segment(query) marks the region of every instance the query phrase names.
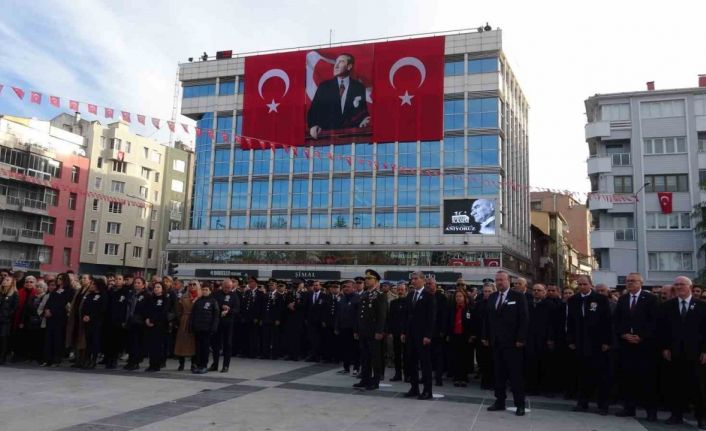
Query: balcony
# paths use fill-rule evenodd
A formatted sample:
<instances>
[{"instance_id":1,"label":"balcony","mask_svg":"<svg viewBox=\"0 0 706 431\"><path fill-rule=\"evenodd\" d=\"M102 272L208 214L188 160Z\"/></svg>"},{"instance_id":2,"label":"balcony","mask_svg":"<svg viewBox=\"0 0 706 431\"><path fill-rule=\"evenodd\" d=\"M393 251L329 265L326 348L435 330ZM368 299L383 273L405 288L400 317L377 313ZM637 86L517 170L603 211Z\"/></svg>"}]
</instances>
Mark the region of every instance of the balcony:
<instances>
[{"instance_id":1,"label":"balcony","mask_svg":"<svg viewBox=\"0 0 706 431\"><path fill-rule=\"evenodd\" d=\"M612 166L631 166L631 154L629 153L612 153L614 154L610 154L610 155L612 159Z\"/></svg>"},{"instance_id":2,"label":"balcony","mask_svg":"<svg viewBox=\"0 0 706 431\"><path fill-rule=\"evenodd\" d=\"M606 121L599 121L595 122L590 122L585 125L585 135L586 141L593 138L608 137L611 135L611 131L610 122Z\"/></svg>"},{"instance_id":3,"label":"balcony","mask_svg":"<svg viewBox=\"0 0 706 431\"><path fill-rule=\"evenodd\" d=\"M18 235L17 241L22 242L35 244L42 245L43 243L43 238L44 232L27 229L21 229L19 236Z\"/></svg>"},{"instance_id":4,"label":"balcony","mask_svg":"<svg viewBox=\"0 0 706 431\"><path fill-rule=\"evenodd\" d=\"M588 201L588 207L590 211L601 210L608 210L613 209L613 204L612 200L602 199L598 196L591 196Z\"/></svg>"},{"instance_id":5,"label":"balcony","mask_svg":"<svg viewBox=\"0 0 706 431\"><path fill-rule=\"evenodd\" d=\"M14 242L17 241L18 233L19 235L19 230L18 228L8 227L2 227L1 238L4 241Z\"/></svg>"},{"instance_id":6,"label":"balcony","mask_svg":"<svg viewBox=\"0 0 706 431\"><path fill-rule=\"evenodd\" d=\"M615 246L615 242L616 234L614 230L595 230L590 233L590 244L592 249L612 248Z\"/></svg>"},{"instance_id":7,"label":"balcony","mask_svg":"<svg viewBox=\"0 0 706 431\"><path fill-rule=\"evenodd\" d=\"M621 228L619 229L615 229L615 241L635 241L635 239L636 233L634 228Z\"/></svg>"},{"instance_id":8,"label":"balcony","mask_svg":"<svg viewBox=\"0 0 706 431\"><path fill-rule=\"evenodd\" d=\"M47 215L47 203L43 201L27 198L23 198L20 205L20 210L26 212L43 215Z\"/></svg>"},{"instance_id":9,"label":"balcony","mask_svg":"<svg viewBox=\"0 0 706 431\"><path fill-rule=\"evenodd\" d=\"M593 156L587 160L587 172L589 176L592 175L602 173L608 173L612 171L613 163L612 164L613 159L609 156Z\"/></svg>"}]
</instances>

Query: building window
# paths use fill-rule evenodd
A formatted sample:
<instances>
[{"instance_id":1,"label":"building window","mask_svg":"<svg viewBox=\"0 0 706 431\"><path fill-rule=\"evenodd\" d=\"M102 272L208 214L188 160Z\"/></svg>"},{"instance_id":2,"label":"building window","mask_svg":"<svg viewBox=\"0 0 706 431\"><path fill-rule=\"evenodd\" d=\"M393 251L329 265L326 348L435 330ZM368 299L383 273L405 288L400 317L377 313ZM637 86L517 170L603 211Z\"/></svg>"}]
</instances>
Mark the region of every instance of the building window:
<instances>
[{"instance_id":1,"label":"building window","mask_svg":"<svg viewBox=\"0 0 706 431\"><path fill-rule=\"evenodd\" d=\"M90 254L95 254L96 242L94 241L88 241L87 253Z\"/></svg>"},{"instance_id":2,"label":"building window","mask_svg":"<svg viewBox=\"0 0 706 431\"><path fill-rule=\"evenodd\" d=\"M171 191L176 192L183 193L184 189L184 182L180 181L181 180L172 179L171 184Z\"/></svg>"},{"instance_id":3,"label":"building window","mask_svg":"<svg viewBox=\"0 0 706 431\"><path fill-rule=\"evenodd\" d=\"M614 193L633 193L633 180L632 176L614 176Z\"/></svg>"},{"instance_id":4,"label":"building window","mask_svg":"<svg viewBox=\"0 0 706 431\"><path fill-rule=\"evenodd\" d=\"M444 130L464 130L464 99L460 99L450 99L444 100Z\"/></svg>"},{"instance_id":5,"label":"building window","mask_svg":"<svg viewBox=\"0 0 706 431\"><path fill-rule=\"evenodd\" d=\"M93 211L98 211L99 209L99 200L97 199L93 199L92 208Z\"/></svg>"},{"instance_id":6,"label":"building window","mask_svg":"<svg viewBox=\"0 0 706 431\"><path fill-rule=\"evenodd\" d=\"M121 224L116 222L107 222L107 228L106 233L111 234L120 234L120 232Z\"/></svg>"},{"instance_id":7,"label":"building window","mask_svg":"<svg viewBox=\"0 0 706 431\"><path fill-rule=\"evenodd\" d=\"M266 216L262 215L251 215L250 218L250 229L253 230L263 230L267 228L267 220Z\"/></svg>"},{"instance_id":8,"label":"building window","mask_svg":"<svg viewBox=\"0 0 706 431\"><path fill-rule=\"evenodd\" d=\"M71 177L71 182L74 183L78 183L79 181L80 172L80 168L76 166L72 166Z\"/></svg>"},{"instance_id":9,"label":"building window","mask_svg":"<svg viewBox=\"0 0 706 431\"><path fill-rule=\"evenodd\" d=\"M333 164L334 172L350 172L352 163L352 144L343 144L334 146L334 157Z\"/></svg>"},{"instance_id":10,"label":"building window","mask_svg":"<svg viewBox=\"0 0 706 431\"><path fill-rule=\"evenodd\" d=\"M421 142L420 147L420 167L423 169L436 169L440 168L440 143L437 141L429 141L427 142Z\"/></svg>"},{"instance_id":11,"label":"building window","mask_svg":"<svg viewBox=\"0 0 706 431\"><path fill-rule=\"evenodd\" d=\"M44 202L48 205L54 206L58 206L58 191L53 189L48 188L44 188Z\"/></svg>"},{"instance_id":12,"label":"building window","mask_svg":"<svg viewBox=\"0 0 706 431\"><path fill-rule=\"evenodd\" d=\"M153 193L153 202L158 202L159 200L159 192L158 190L154 190Z\"/></svg>"},{"instance_id":13,"label":"building window","mask_svg":"<svg viewBox=\"0 0 706 431\"><path fill-rule=\"evenodd\" d=\"M75 210L76 209L77 195L76 193L70 193L69 196L68 204L68 208L71 210Z\"/></svg>"},{"instance_id":14,"label":"building window","mask_svg":"<svg viewBox=\"0 0 706 431\"><path fill-rule=\"evenodd\" d=\"M185 171L186 164L184 160L173 160L173 170L177 171L178 172L184 173Z\"/></svg>"},{"instance_id":15,"label":"building window","mask_svg":"<svg viewBox=\"0 0 706 431\"><path fill-rule=\"evenodd\" d=\"M140 186L139 189L139 196L146 200L148 196L148 188L144 186Z\"/></svg>"},{"instance_id":16,"label":"building window","mask_svg":"<svg viewBox=\"0 0 706 431\"><path fill-rule=\"evenodd\" d=\"M348 228L349 226L349 215L347 214L335 214L335 213L331 215L331 227L335 229Z\"/></svg>"},{"instance_id":17,"label":"building window","mask_svg":"<svg viewBox=\"0 0 706 431\"><path fill-rule=\"evenodd\" d=\"M444 140L444 168L461 168L465 166L465 160L464 137L455 137L447 136Z\"/></svg>"},{"instance_id":18,"label":"building window","mask_svg":"<svg viewBox=\"0 0 706 431\"><path fill-rule=\"evenodd\" d=\"M289 192L289 180L274 180L272 186L272 191L271 208L287 208L288 204Z\"/></svg>"},{"instance_id":19,"label":"building window","mask_svg":"<svg viewBox=\"0 0 706 431\"><path fill-rule=\"evenodd\" d=\"M701 169L700 171L699 169L699 185L701 189L702 190L706 190L706 170Z\"/></svg>"},{"instance_id":20,"label":"building window","mask_svg":"<svg viewBox=\"0 0 706 431\"><path fill-rule=\"evenodd\" d=\"M126 173L127 171L127 162L114 160L112 163L112 170L113 172Z\"/></svg>"},{"instance_id":21,"label":"building window","mask_svg":"<svg viewBox=\"0 0 706 431\"><path fill-rule=\"evenodd\" d=\"M67 266L71 266L71 248L64 248L63 251L63 265L69 267Z\"/></svg>"},{"instance_id":22,"label":"building window","mask_svg":"<svg viewBox=\"0 0 706 431\"><path fill-rule=\"evenodd\" d=\"M440 226L439 219L440 219L438 211L422 211L419 215L419 227L424 228L437 228Z\"/></svg>"},{"instance_id":23,"label":"building window","mask_svg":"<svg viewBox=\"0 0 706 431\"><path fill-rule=\"evenodd\" d=\"M242 133L243 117L242 114L236 114L235 119L235 134L239 136L243 134Z\"/></svg>"},{"instance_id":24,"label":"building window","mask_svg":"<svg viewBox=\"0 0 706 431\"><path fill-rule=\"evenodd\" d=\"M135 237L142 238L143 238L144 234L144 229L146 229L142 226L136 226L135 229Z\"/></svg>"},{"instance_id":25,"label":"building window","mask_svg":"<svg viewBox=\"0 0 706 431\"><path fill-rule=\"evenodd\" d=\"M468 128L498 128L498 119L499 103L498 98L495 97L489 98L469 99Z\"/></svg>"},{"instance_id":26,"label":"building window","mask_svg":"<svg viewBox=\"0 0 706 431\"><path fill-rule=\"evenodd\" d=\"M351 184L351 180L348 178L333 178L332 192L332 207L337 208L346 208L350 206Z\"/></svg>"},{"instance_id":27,"label":"building window","mask_svg":"<svg viewBox=\"0 0 706 431\"><path fill-rule=\"evenodd\" d=\"M649 183L644 189L648 192L686 192L689 190L688 183L688 175L684 174L676 174L672 175L645 175L645 181Z\"/></svg>"},{"instance_id":28,"label":"building window","mask_svg":"<svg viewBox=\"0 0 706 431\"><path fill-rule=\"evenodd\" d=\"M651 138L644 138L643 141L644 151L645 155L660 154L670 154L685 153L687 152L686 139L683 135L679 137Z\"/></svg>"},{"instance_id":29,"label":"building window","mask_svg":"<svg viewBox=\"0 0 706 431\"><path fill-rule=\"evenodd\" d=\"M640 104L641 113L642 119L677 117L683 117L685 114L685 109L684 100L664 100L666 101L644 102Z\"/></svg>"},{"instance_id":30,"label":"building window","mask_svg":"<svg viewBox=\"0 0 706 431\"><path fill-rule=\"evenodd\" d=\"M661 230L691 230L691 214L687 212L677 212L669 214L664 214L657 212L649 212L646 214L645 221L646 229Z\"/></svg>"},{"instance_id":31,"label":"building window","mask_svg":"<svg viewBox=\"0 0 706 431\"><path fill-rule=\"evenodd\" d=\"M305 214L292 214L291 219L290 227L293 229L304 229L308 228L308 216Z\"/></svg>"},{"instance_id":32,"label":"building window","mask_svg":"<svg viewBox=\"0 0 706 431\"><path fill-rule=\"evenodd\" d=\"M397 228L414 228L417 226L416 217L416 213L412 212L398 212L397 217Z\"/></svg>"},{"instance_id":33,"label":"building window","mask_svg":"<svg viewBox=\"0 0 706 431\"><path fill-rule=\"evenodd\" d=\"M98 220L92 219L94 220L90 220L90 230L88 230L92 233L96 233L98 229Z\"/></svg>"},{"instance_id":34,"label":"building window","mask_svg":"<svg viewBox=\"0 0 706 431\"><path fill-rule=\"evenodd\" d=\"M214 170L213 176L228 176L230 173L230 149L216 149L214 157Z\"/></svg>"},{"instance_id":35,"label":"building window","mask_svg":"<svg viewBox=\"0 0 706 431\"><path fill-rule=\"evenodd\" d=\"M387 212L377 211L375 217L375 228L394 228L394 212Z\"/></svg>"},{"instance_id":36,"label":"building window","mask_svg":"<svg viewBox=\"0 0 706 431\"><path fill-rule=\"evenodd\" d=\"M247 182L242 181L242 182L232 182L231 205L231 209L247 209L248 200L247 199L247 189L248 185Z\"/></svg>"},{"instance_id":37,"label":"building window","mask_svg":"<svg viewBox=\"0 0 706 431\"><path fill-rule=\"evenodd\" d=\"M270 224L270 228L273 229L286 229L288 224L286 214L273 214L271 217Z\"/></svg>"},{"instance_id":38,"label":"building window","mask_svg":"<svg viewBox=\"0 0 706 431\"><path fill-rule=\"evenodd\" d=\"M542 209L542 201L531 201L530 206L532 211L541 211Z\"/></svg>"},{"instance_id":39,"label":"building window","mask_svg":"<svg viewBox=\"0 0 706 431\"><path fill-rule=\"evenodd\" d=\"M261 150L263 151L254 151L253 169L253 175L264 175L269 173L270 163L270 157L271 151Z\"/></svg>"},{"instance_id":40,"label":"building window","mask_svg":"<svg viewBox=\"0 0 706 431\"><path fill-rule=\"evenodd\" d=\"M107 148L106 143L106 137L104 136L100 136L100 147L103 151L104 150Z\"/></svg>"},{"instance_id":41,"label":"building window","mask_svg":"<svg viewBox=\"0 0 706 431\"><path fill-rule=\"evenodd\" d=\"M289 150L280 149L276 149L274 156L274 174L285 174L289 173L290 159L290 155Z\"/></svg>"},{"instance_id":42,"label":"building window","mask_svg":"<svg viewBox=\"0 0 706 431\"><path fill-rule=\"evenodd\" d=\"M327 145L326 147L315 147L313 150L313 173L327 173L331 171L331 160L328 156L332 153L330 149Z\"/></svg>"},{"instance_id":43,"label":"building window","mask_svg":"<svg viewBox=\"0 0 706 431\"><path fill-rule=\"evenodd\" d=\"M149 156L149 148L147 147L143 147L143 158L146 160L148 160Z\"/></svg>"},{"instance_id":44,"label":"building window","mask_svg":"<svg viewBox=\"0 0 706 431\"><path fill-rule=\"evenodd\" d=\"M125 152L130 153L131 149L131 142L127 141L125 144Z\"/></svg>"},{"instance_id":45,"label":"building window","mask_svg":"<svg viewBox=\"0 0 706 431\"><path fill-rule=\"evenodd\" d=\"M135 258L141 258L142 256L142 252L143 248L139 246L133 246L132 251L132 257Z\"/></svg>"},{"instance_id":46,"label":"building window","mask_svg":"<svg viewBox=\"0 0 706 431\"><path fill-rule=\"evenodd\" d=\"M606 105L600 105L601 112L600 119L603 121L621 121L630 120L630 109L629 104L610 104Z\"/></svg>"},{"instance_id":47,"label":"building window","mask_svg":"<svg viewBox=\"0 0 706 431\"><path fill-rule=\"evenodd\" d=\"M635 241L634 223L633 215L620 215L622 216L615 215L612 220L615 233L615 241Z\"/></svg>"},{"instance_id":48,"label":"building window","mask_svg":"<svg viewBox=\"0 0 706 431\"><path fill-rule=\"evenodd\" d=\"M231 112L219 112L218 115L216 125L217 132L215 138L217 144L225 143L229 143L230 138L233 124L232 110ZM225 138L223 132L225 132Z\"/></svg>"},{"instance_id":49,"label":"building window","mask_svg":"<svg viewBox=\"0 0 706 431\"><path fill-rule=\"evenodd\" d=\"M216 91L216 87L215 83L211 84L205 84L184 86L183 91L183 98L190 98L199 97L214 96Z\"/></svg>"},{"instance_id":50,"label":"building window","mask_svg":"<svg viewBox=\"0 0 706 431\"><path fill-rule=\"evenodd\" d=\"M121 150L121 140L117 138L111 138L110 141L110 149Z\"/></svg>"},{"instance_id":51,"label":"building window","mask_svg":"<svg viewBox=\"0 0 706 431\"><path fill-rule=\"evenodd\" d=\"M242 215L238 215L236 216L231 216L230 219L230 229L245 229L247 226L247 220L246 216Z\"/></svg>"},{"instance_id":52,"label":"building window","mask_svg":"<svg viewBox=\"0 0 706 431\"><path fill-rule=\"evenodd\" d=\"M437 206L440 202L440 180L438 176L420 176L420 204L427 206Z\"/></svg>"},{"instance_id":53,"label":"building window","mask_svg":"<svg viewBox=\"0 0 706 431\"><path fill-rule=\"evenodd\" d=\"M157 221L158 217L158 211L153 205L151 208L151 221Z\"/></svg>"},{"instance_id":54,"label":"building window","mask_svg":"<svg viewBox=\"0 0 706 431\"><path fill-rule=\"evenodd\" d=\"M147 180L149 180L150 174L150 169L145 167L141 167L141 177Z\"/></svg>"},{"instance_id":55,"label":"building window","mask_svg":"<svg viewBox=\"0 0 706 431\"><path fill-rule=\"evenodd\" d=\"M109 205L109 213L115 213L117 214L122 213L122 204L117 202L110 202Z\"/></svg>"},{"instance_id":56,"label":"building window","mask_svg":"<svg viewBox=\"0 0 706 431\"><path fill-rule=\"evenodd\" d=\"M308 208L308 180L304 179L294 179L292 183L292 202L291 204L292 208Z\"/></svg>"},{"instance_id":57,"label":"building window","mask_svg":"<svg viewBox=\"0 0 706 431\"><path fill-rule=\"evenodd\" d=\"M154 258L153 257L153 250L152 248L148 248L148 254L147 258L150 259Z\"/></svg>"},{"instance_id":58,"label":"building window","mask_svg":"<svg viewBox=\"0 0 706 431\"><path fill-rule=\"evenodd\" d=\"M102 157L98 157L97 160L97 168L102 168L103 163L103 159Z\"/></svg>"},{"instance_id":59,"label":"building window","mask_svg":"<svg viewBox=\"0 0 706 431\"><path fill-rule=\"evenodd\" d=\"M157 182L158 183L160 178L160 174L159 172L155 172L154 175L154 182Z\"/></svg>"},{"instance_id":60,"label":"building window","mask_svg":"<svg viewBox=\"0 0 706 431\"><path fill-rule=\"evenodd\" d=\"M499 62L497 57L491 57L493 58L473 59L468 61L468 74L488 73L497 72L499 69Z\"/></svg>"},{"instance_id":61,"label":"building window","mask_svg":"<svg viewBox=\"0 0 706 431\"><path fill-rule=\"evenodd\" d=\"M162 162L161 161L161 154L155 150L154 149L151 153L151 161L158 163Z\"/></svg>"},{"instance_id":62,"label":"building window","mask_svg":"<svg viewBox=\"0 0 706 431\"><path fill-rule=\"evenodd\" d=\"M238 176L247 176L249 171L249 165L250 151L246 151L236 148L234 152L233 175ZM308 159L307 161L307 171L308 173Z\"/></svg>"},{"instance_id":63,"label":"building window","mask_svg":"<svg viewBox=\"0 0 706 431\"><path fill-rule=\"evenodd\" d=\"M354 180L354 207L371 207L372 205L373 192L372 187L372 178L368 177L356 177Z\"/></svg>"},{"instance_id":64,"label":"building window","mask_svg":"<svg viewBox=\"0 0 706 431\"><path fill-rule=\"evenodd\" d=\"M390 207L394 205L394 177L390 176L378 176L376 179L376 196L375 201L377 207Z\"/></svg>"},{"instance_id":65,"label":"building window","mask_svg":"<svg viewBox=\"0 0 706 431\"><path fill-rule=\"evenodd\" d=\"M648 252L649 268L652 271L692 271L693 267L692 256L692 252Z\"/></svg>"},{"instance_id":66,"label":"building window","mask_svg":"<svg viewBox=\"0 0 706 431\"><path fill-rule=\"evenodd\" d=\"M455 196L465 196L465 176L461 175L444 175L444 197Z\"/></svg>"},{"instance_id":67,"label":"building window","mask_svg":"<svg viewBox=\"0 0 706 431\"><path fill-rule=\"evenodd\" d=\"M324 229L329 227L329 221L328 216L325 212L324 214L312 214L311 217L311 228L314 229Z\"/></svg>"},{"instance_id":68,"label":"building window","mask_svg":"<svg viewBox=\"0 0 706 431\"><path fill-rule=\"evenodd\" d=\"M117 256L118 254L119 245L118 244L110 243L106 243L104 249L104 254Z\"/></svg>"},{"instance_id":69,"label":"building window","mask_svg":"<svg viewBox=\"0 0 706 431\"><path fill-rule=\"evenodd\" d=\"M314 179L312 182L312 202L311 204L312 208L327 208L329 205L329 183L328 179Z\"/></svg>"},{"instance_id":70,"label":"building window","mask_svg":"<svg viewBox=\"0 0 706 431\"><path fill-rule=\"evenodd\" d=\"M65 232L65 236L68 238L72 238L74 233L74 221L72 220L67 220L66 223Z\"/></svg>"},{"instance_id":71,"label":"building window","mask_svg":"<svg viewBox=\"0 0 706 431\"><path fill-rule=\"evenodd\" d=\"M498 194L499 188L499 176L496 174L468 174L468 195L494 195Z\"/></svg>"},{"instance_id":72,"label":"building window","mask_svg":"<svg viewBox=\"0 0 706 431\"><path fill-rule=\"evenodd\" d=\"M366 143L356 143L355 146L355 159L354 163L356 172L368 172L372 171L373 163L374 159L373 154L373 145Z\"/></svg>"},{"instance_id":73,"label":"building window","mask_svg":"<svg viewBox=\"0 0 706 431\"><path fill-rule=\"evenodd\" d=\"M377 167L376 167L378 171L383 170L392 170L395 165L395 148L394 143L384 143L377 145L377 156L376 154Z\"/></svg>"},{"instance_id":74,"label":"building window","mask_svg":"<svg viewBox=\"0 0 706 431\"><path fill-rule=\"evenodd\" d=\"M211 216L210 219L210 223L209 225L211 230L223 230L227 228L226 224L227 220L228 219L224 216ZM150 230L150 239L153 239L154 231L155 230Z\"/></svg>"},{"instance_id":75,"label":"building window","mask_svg":"<svg viewBox=\"0 0 706 431\"><path fill-rule=\"evenodd\" d=\"M52 234L53 236L55 229L55 225L56 223L54 218L50 217L42 217L40 223L40 231L48 234Z\"/></svg>"},{"instance_id":76,"label":"building window","mask_svg":"<svg viewBox=\"0 0 706 431\"><path fill-rule=\"evenodd\" d=\"M465 71L464 70L464 63L463 59L447 60L444 63L444 76L459 76L464 75Z\"/></svg>"},{"instance_id":77,"label":"building window","mask_svg":"<svg viewBox=\"0 0 706 431\"><path fill-rule=\"evenodd\" d=\"M231 80L226 80L228 81L221 80L219 83L219 90L218 92L219 96L232 95L234 95L236 87L235 86L235 82L234 78Z\"/></svg>"},{"instance_id":78,"label":"building window","mask_svg":"<svg viewBox=\"0 0 706 431\"><path fill-rule=\"evenodd\" d=\"M102 187L102 177L97 177L95 178L94 187L95 189L100 190Z\"/></svg>"},{"instance_id":79,"label":"building window","mask_svg":"<svg viewBox=\"0 0 706 431\"><path fill-rule=\"evenodd\" d=\"M125 182L117 181L112 180L114 181L111 181L111 192L122 193L124 193L125 186Z\"/></svg>"},{"instance_id":80,"label":"building window","mask_svg":"<svg viewBox=\"0 0 706 431\"><path fill-rule=\"evenodd\" d=\"M268 198L269 180L253 180L252 184L251 209L266 209L268 204Z\"/></svg>"},{"instance_id":81,"label":"building window","mask_svg":"<svg viewBox=\"0 0 706 431\"><path fill-rule=\"evenodd\" d=\"M398 178L397 197L397 206L415 206L417 203L417 176L400 175Z\"/></svg>"},{"instance_id":82,"label":"building window","mask_svg":"<svg viewBox=\"0 0 706 431\"><path fill-rule=\"evenodd\" d=\"M469 166L499 166L498 153L498 142L499 140L497 135L486 135L484 136L470 136L468 139L468 162Z\"/></svg>"},{"instance_id":83,"label":"building window","mask_svg":"<svg viewBox=\"0 0 706 431\"><path fill-rule=\"evenodd\" d=\"M417 168L417 157L418 151L416 142L400 142L398 145L398 166L401 168Z\"/></svg>"}]
</instances>

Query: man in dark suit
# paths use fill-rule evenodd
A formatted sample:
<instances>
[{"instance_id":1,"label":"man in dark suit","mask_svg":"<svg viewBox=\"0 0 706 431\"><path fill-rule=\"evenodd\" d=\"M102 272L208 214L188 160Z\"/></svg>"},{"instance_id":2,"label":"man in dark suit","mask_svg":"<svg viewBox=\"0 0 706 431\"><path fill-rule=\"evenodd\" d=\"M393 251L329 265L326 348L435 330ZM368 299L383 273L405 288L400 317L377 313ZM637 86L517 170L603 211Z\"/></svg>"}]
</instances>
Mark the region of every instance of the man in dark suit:
<instances>
[{"instance_id":1,"label":"man in dark suit","mask_svg":"<svg viewBox=\"0 0 706 431\"><path fill-rule=\"evenodd\" d=\"M656 376L656 358L657 344L654 336L657 327L658 311L657 296L642 290L643 279L639 273L630 273L626 279L626 286L628 293L619 298L614 315L614 324L619 343L619 376L621 384L624 406L617 416L622 417L630 417L635 416L635 408L639 401L646 408L648 421L657 421Z\"/></svg>"},{"instance_id":2,"label":"man in dark suit","mask_svg":"<svg viewBox=\"0 0 706 431\"><path fill-rule=\"evenodd\" d=\"M612 341L611 316L609 303L607 298L593 291L593 286L589 276L581 275L577 281L579 292L568 300L567 340L569 347L576 355L578 368L578 395L577 404L573 411L588 411L588 402L596 388L599 413L607 416L608 410L610 384L608 371L610 364L610 357L609 352Z\"/></svg>"},{"instance_id":3,"label":"man in dark suit","mask_svg":"<svg viewBox=\"0 0 706 431\"><path fill-rule=\"evenodd\" d=\"M495 392L496 401L489 407L487 411L496 411L505 410L506 388L506 383L509 378L516 410L516 416L523 416L525 412L525 398L523 372L523 350L526 340L528 329L528 309L525 295L511 290L510 285L509 274L503 270L496 272L495 281L497 291L488 298L488 308L483 329L482 343L492 349L494 368Z\"/></svg>"},{"instance_id":4,"label":"man in dark suit","mask_svg":"<svg viewBox=\"0 0 706 431\"><path fill-rule=\"evenodd\" d=\"M432 334L431 351L430 351L435 383L436 386L443 386L443 377L445 365L446 329L447 324L448 302L446 295L442 291L438 289L436 282L434 278L426 278L425 283L426 291L435 296L436 313L435 311L436 320Z\"/></svg>"},{"instance_id":5,"label":"man in dark suit","mask_svg":"<svg viewBox=\"0 0 706 431\"><path fill-rule=\"evenodd\" d=\"M666 424L679 424L683 422L683 412L688 409L689 404L694 404L694 414L698 422L699 429L706 430L706 424L703 393L704 388L703 379L703 369L706 362L706 302L701 301L692 295L692 282L689 278L680 276L675 279L673 286L677 296L663 304L660 314L661 318L658 326L660 330L659 337L663 357L668 364L668 395L667 399L670 404L671 416L667 419Z\"/></svg>"},{"instance_id":6,"label":"man in dark suit","mask_svg":"<svg viewBox=\"0 0 706 431\"><path fill-rule=\"evenodd\" d=\"M525 355L526 361L525 365L527 392L531 394L537 394L550 391L549 378L551 368L549 352L554 349L554 335L555 303L546 298L546 289L544 285L539 283L532 286L533 298L529 305L529 325Z\"/></svg>"},{"instance_id":7,"label":"man in dark suit","mask_svg":"<svg viewBox=\"0 0 706 431\"><path fill-rule=\"evenodd\" d=\"M365 85L350 76L356 59L350 54L341 54L336 59L333 70L334 78L323 82L318 87L310 108L308 112L308 123L310 136L316 140L322 130L349 128L361 128L368 127L370 120L367 108Z\"/></svg>"},{"instance_id":8,"label":"man in dark suit","mask_svg":"<svg viewBox=\"0 0 706 431\"><path fill-rule=\"evenodd\" d=\"M409 374L406 366L406 355L403 351L404 345L401 341L401 336L407 323L409 312L409 301L407 297L407 288L406 284L402 283L397 286L397 298L391 301L388 316L388 325L387 332L392 337L395 372L394 376L389 381L400 381L404 378L407 382L409 379Z\"/></svg>"},{"instance_id":9,"label":"man in dark suit","mask_svg":"<svg viewBox=\"0 0 706 431\"><path fill-rule=\"evenodd\" d=\"M419 271L412 274L410 281L413 289L407 296L408 308L407 320L401 338L406 347L407 364L411 387L404 397L417 397L422 400L432 399L432 375L431 350L432 336L435 331L436 317L436 297L425 288L425 277L423 272ZM421 366L423 391L419 394L419 370Z\"/></svg>"},{"instance_id":10,"label":"man in dark suit","mask_svg":"<svg viewBox=\"0 0 706 431\"><path fill-rule=\"evenodd\" d=\"M307 334L310 347L310 353L306 360L309 361L318 362L321 358L321 343L324 330L323 323L324 314L328 307L329 298L321 289L321 284L318 280L314 280L312 286L313 290L309 294L307 299L306 316Z\"/></svg>"}]
</instances>

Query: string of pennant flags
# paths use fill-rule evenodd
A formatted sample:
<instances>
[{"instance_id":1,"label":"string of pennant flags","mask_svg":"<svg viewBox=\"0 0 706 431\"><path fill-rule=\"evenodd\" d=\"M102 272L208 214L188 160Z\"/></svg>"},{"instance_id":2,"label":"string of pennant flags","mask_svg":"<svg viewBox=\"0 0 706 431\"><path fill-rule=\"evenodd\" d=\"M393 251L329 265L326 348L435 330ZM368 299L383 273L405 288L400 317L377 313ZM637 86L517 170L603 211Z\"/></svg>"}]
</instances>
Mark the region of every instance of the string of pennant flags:
<instances>
[{"instance_id":1,"label":"string of pennant flags","mask_svg":"<svg viewBox=\"0 0 706 431\"><path fill-rule=\"evenodd\" d=\"M185 133L191 134L191 128L197 138L205 135L211 140L215 140L217 132L223 143L234 143L244 150L270 150L274 153L278 148L297 156L301 150L306 158L320 159L326 157L332 160L344 160L351 166L355 163L373 170L389 170L408 175L443 176L439 169L428 169L410 168L393 164L382 163L369 159L347 155L335 155L329 152L324 156L317 150L311 150L307 147L299 147L236 134L224 130L204 129L182 123L178 123ZM119 119L129 124L135 119L139 124L147 127L152 126L159 131L164 123L172 133L176 132L177 122L99 105L70 98L46 94L38 91L28 90L15 86L9 86L19 100L41 106L47 100L52 107L62 110L62 105L74 112L79 112L82 104L90 114L97 116L102 112L102 117L108 120ZM638 200L635 195L592 192L582 192L532 186L511 181L502 181L490 179L480 179L473 174L447 174L456 177L469 176L469 182L479 182L490 187L506 187L513 190L525 190L539 192L547 192L568 195L577 200L593 200L616 203L634 203ZM71 192L87 195L94 198L141 207L145 206L145 203L120 199L99 193L77 190ZM27 182L43 181L30 176L24 176ZM0 96L6 85L0 84ZM5 175L23 175L12 172ZM1 168L0 173L6 173Z\"/></svg>"}]
</instances>

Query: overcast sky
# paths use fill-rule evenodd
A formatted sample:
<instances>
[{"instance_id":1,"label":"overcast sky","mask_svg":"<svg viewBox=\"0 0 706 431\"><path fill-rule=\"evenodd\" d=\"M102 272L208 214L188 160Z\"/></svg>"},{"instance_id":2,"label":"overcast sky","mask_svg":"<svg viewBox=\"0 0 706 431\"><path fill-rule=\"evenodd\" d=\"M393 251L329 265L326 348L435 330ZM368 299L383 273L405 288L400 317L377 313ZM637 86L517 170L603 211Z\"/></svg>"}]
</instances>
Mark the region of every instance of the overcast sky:
<instances>
[{"instance_id":1,"label":"overcast sky","mask_svg":"<svg viewBox=\"0 0 706 431\"><path fill-rule=\"evenodd\" d=\"M177 64L202 53L228 49L243 52L328 43L330 28L335 42L478 27L486 22L503 30L503 48L530 103L530 185L581 191L588 191L585 162L588 152L584 137L584 99L593 94L645 89L645 82L654 80L658 89L696 86L698 73L706 73L705 27L706 5L703 1L602 1L581 2L408 0L403 1L365 0L350 2L236 0L184 2L155 0L141 1L54 0L50 1L5 0L0 23L0 83L6 86L0 95L0 113L50 118L57 111L19 102L8 87L13 85L161 118L171 118Z\"/></svg>"}]
</instances>

